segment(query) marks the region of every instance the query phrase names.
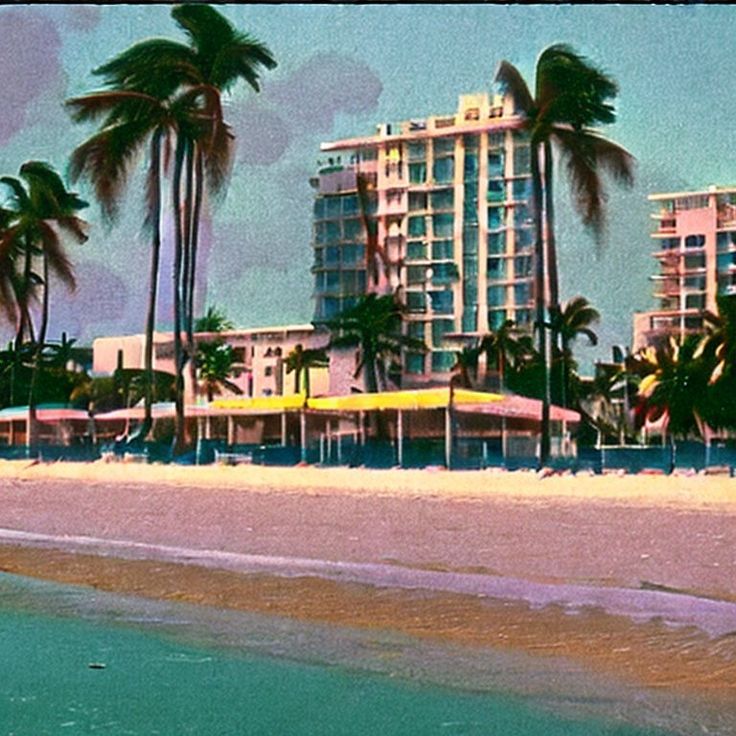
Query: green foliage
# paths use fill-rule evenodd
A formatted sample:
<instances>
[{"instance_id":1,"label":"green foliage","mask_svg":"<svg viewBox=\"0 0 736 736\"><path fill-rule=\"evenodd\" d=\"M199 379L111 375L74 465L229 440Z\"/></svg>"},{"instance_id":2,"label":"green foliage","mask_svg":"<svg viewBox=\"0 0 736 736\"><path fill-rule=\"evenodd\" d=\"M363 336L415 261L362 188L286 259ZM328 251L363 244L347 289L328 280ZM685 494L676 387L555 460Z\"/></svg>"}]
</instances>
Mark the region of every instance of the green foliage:
<instances>
[{"instance_id":1,"label":"green foliage","mask_svg":"<svg viewBox=\"0 0 736 736\"><path fill-rule=\"evenodd\" d=\"M304 349L300 342L291 350L284 360L287 374L295 372L295 393L299 393L302 388L301 377L304 376L304 382L303 389L306 395L310 395L309 371L311 368L326 367L329 365L329 359L325 349Z\"/></svg>"},{"instance_id":2,"label":"green foliage","mask_svg":"<svg viewBox=\"0 0 736 736\"><path fill-rule=\"evenodd\" d=\"M216 333L228 331L234 329L234 323L228 319L223 310L218 309L216 306L210 306L204 315L195 321L194 330L199 333Z\"/></svg>"},{"instance_id":3,"label":"green foliage","mask_svg":"<svg viewBox=\"0 0 736 736\"><path fill-rule=\"evenodd\" d=\"M212 401L215 395L220 393L225 389L237 394L242 394L242 390L230 380L234 372L234 357L232 347L219 340L212 342L199 343L195 361L198 373L199 384L201 389L207 397L208 401Z\"/></svg>"}]
</instances>

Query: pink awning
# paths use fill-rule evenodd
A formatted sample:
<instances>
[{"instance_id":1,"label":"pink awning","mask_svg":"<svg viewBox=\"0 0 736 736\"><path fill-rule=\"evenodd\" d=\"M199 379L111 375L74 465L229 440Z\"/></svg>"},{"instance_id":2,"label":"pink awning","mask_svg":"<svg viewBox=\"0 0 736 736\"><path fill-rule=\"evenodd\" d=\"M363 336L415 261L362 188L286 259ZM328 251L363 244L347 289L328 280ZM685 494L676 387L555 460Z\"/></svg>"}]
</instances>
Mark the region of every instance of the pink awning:
<instances>
[{"instance_id":1,"label":"pink awning","mask_svg":"<svg viewBox=\"0 0 736 736\"><path fill-rule=\"evenodd\" d=\"M503 400L490 404L474 404L456 405L455 410L464 413L482 414L510 418L524 419L534 421L541 422L542 401L516 395L504 395ZM581 415L575 411L552 405L550 409L550 418L554 421L564 421L570 423L578 423Z\"/></svg>"}]
</instances>

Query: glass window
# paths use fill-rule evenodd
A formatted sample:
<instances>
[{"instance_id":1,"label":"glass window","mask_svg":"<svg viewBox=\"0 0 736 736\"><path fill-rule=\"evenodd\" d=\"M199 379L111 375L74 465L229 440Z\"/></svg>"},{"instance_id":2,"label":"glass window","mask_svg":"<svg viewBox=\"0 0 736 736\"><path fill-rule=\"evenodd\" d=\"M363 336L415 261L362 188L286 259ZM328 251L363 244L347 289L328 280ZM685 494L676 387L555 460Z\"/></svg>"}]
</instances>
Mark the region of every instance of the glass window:
<instances>
[{"instance_id":1,"label":"glass window","mask_svg":"<svg viewBox=\"0 0 736 736\"><path fill-rule=\"evenodd\" d=\"M433 372L449 372L452 368L455 362L455 353L448 351L436 351L431 353L431 364Z\"/></svg>"},{"instance_id":2,"label":"glass window","mask_svg":"<svg viewBox=\"0 0 736 736\"><path fill-rule=\"evenodd\" d=\"M675 250L679 249L680 245L680 238L665 238L660 241L660 250Z\"/></svg>"},{"instance_id":3,"label":"glass window","mask_svg":"<svg viewBox=\"0 0 736 736\"><path fill-rule=\"evenodd\" d=\"M705 309L705 295L695 294L687 294L685 300L685 307L688 309Z\"/></svg>"},{"instance_id":4,"label":"glass window","mask_svg":"<svg viewBox=\"0 0 736 736\"><path fill-rule=\"evenodd\" d=\"M440 314L452 314L453 310L453 291L448 289L448 290L430 292L431 303L434 312Z\"/></svg>"},{"instance_id":5,"label":"glass window","mask_svg":"<svg viewBox=\"0 0 736 736\"><path fill-rule=\"evenodd\" d=\"M477 329L477 306L470 306L464 310L461 323L463 332L475 332Z\"/></svg>"},{"instance_id":6,"label":"glass window","mask_svg":"<svg viewBox=\"0 0 736 736\"><path fill-rule=\"evenodd\" d=\"M489 327L494 330L499 328L503 325L506 320L506 310L497 310L489 311L488 316Z\"/></svg>"},{"instance_id":7,"label":"glass window","mask_svg":"<svg viewBox=\"0 0 736 736\"><path fill-rule=\"evenodd\" d=\"M527 309L516 309L516 320L517 324L521 325L525 325L530 323L532 319L532 314L531 310Z\"/></svg>"},{"instance_id":8,"label":"glass window","mask_svg":"<svg viewBox=\"0 0 736 736\"><path fill-rule=\"evenodd\" d=\"M514 300L516 305L527 305L531 300L531 282L524 282L522 283L518 283L514 285Z\"/></svg>"},{"instance_id":9,"label":"glass window","mask_svg":"<svg viewBox=\"0 0 736 736\"><path fill-rule=\"evenodd\" d=\"M426 182L427 178L427 167L426 163L423 162L419 163L409 163L409 177L410 183L421 184Z\"/></svg>"},{"instance_id":10,"label":"glass window","mask_svg":"<svg viewBox=\"0 0 736 736\"><path fill-rule=\"evenodd\" d=\"M529 145L522 145L520 146L515 143L513 159L513 171L514 175L520 175L529 174L530 170L531 156L531 150Z\"/></svg>"},{"instance_id":11,"label":"glass window","mask_svg":"<svg viewBox=\"0 0 736 736\"><path fill-rule=\"evenodd\" d=\"M530 250L533 244L533 230L528 227L524 227L515 229L515 244L514 246L515 252L525 252Z\"/></svg>"},{"instance_id":12,"label":"glass window","mask_svg":"<svg viewBox=\"0 0 736 736\"><path fill-rule=\"evenodd\" d=\"M454 262L441 262L432 264L432 283L436 285L450 283L458 278L458 271Z\"/></svg>"},{"instance_id":13,"label":"glass window","mask_svg":"<svg viewBox=\"0 0 736 736\"><path fill-rule=\"evenodd\" d=\"M732 246L736 246L736 231L730 231L728 232L721 232L717 233L717 250L726 250Z\"/></svg>"},{"instance_id":14,"label":"glass window","mask_svg":"<svg viewBox=\"0 0 736 736\"><path fill-rule=\"evenodd\" d=\"M322 246L326 241L326 223L322 222L317 222L314 229L315 237L315 243Z\"/></svg>"},{"instance_id":15,"label":"glass window","mask_svg":"<svg viewBox=\"0 0 736 736\"><path fill-rule=\"evenodd\" d=\"M345 240L359 240L362 236L362 224L361 220L356 218L357 219L347 219L343 221L343 232ZM328 223L329 226L334 223Z\"/></svg>"},{"instance_id":16,"label":"glass window","mask_svg":"<svg viewBox=\"0 0 736 736\"><path fill-rule=\"evenodd\" d=\"M452 240L437 240L432 242L432 260L440 260L447 259L452 260L454 256L454 245Z\"/></svg>"},{"instance_id":17,"label":"glass window","mask_svg":"<svg viewBox=\"0 0 736 736\"><path fill-rule=\"evenodd\" d=\"M426 266L409 266L407 269L407 281L409 285L423 284L426 278Z\"/></svg>"},{"instance_id":18,"label":"glass window","mask_svg":"<svg viewBox=\"0 0 736 736\"><path fill-rule=\"evenodd\" d=\"M418 321L408 321L408 332L409 336L415 339L421 340L425 340L425 327L426 323Z\"/></svg>"},{"instance_id":19,"label":"glass window","mask_svg":"<svg viewBox=\"0 0 736 736\"><path fill-rule=\"evenodd\" d=\"M325 208L324 203L324 199L320 197L315 199L314 206L314 215L315 219L322 219L324 215Z\"/></svg>"},{"instance_id":20,"label":"glass window","mask_svg":"<svg viewBox=\"0 0 736 736\"><path fill-rule=\"evenodd\" d=\"M433 230L434 237L447 237L453 235L454 221L454 216L450 213L445 214L436 214L432 216Z\"/></svg>"},{"instance_id":21,"label":"glass window","mask_svg":"<svg viewBox=\"0 0 736 736\"><path fill-rule=\"evenodd\" d=\"M684 279L684 287L688 289L704 291L706 287L706 280L704 275L698 275L696 276L689 276Z\"/></svg>"},{"instance_id":22,"label":"glass window","mask_svg":"<svg viewBox=\"0 0 736 736\"><path fill-rule=\"evenodd\" d=\"M514 259L514 266L515 278L531 276L532 271L532 256L519 256Z\"/></svg>"},{"instance_id":23,"label":"glass window","mask_svg":"<svg viewBox=\"0 0 736 736\"><path fill-rule=\"evenodd\" d=\"M406 300L407 308L412 312L426 312L426 294L421 292L406 291Z\"/></svg>"},{"instance_id":24,"label":"glass window","mask_svg":"<svg viewBox=\"0 0 736 736\"><path fill-rule=\"evenodd\" d=\"M478 153L466 151L464 159L464 178L467 180L472 180L477 179L479 170Z\"/></svg>"},{"instance_id":25,"label":"glass window","mask_svg":"<svg viewBox=\"0 0 736 736\"><path fill-rule=\"evenodd\" d=\"M329 246L324 249L325 253L325 265L329 266L332 265L336 265L339 263L340 253L340 249L336 246Z\"/></svg>"},{"instance_id":26,"label":"glass window","mask_svg":"<svg viewBox=\"0 0 736 736\"><path fill-rule=\"evenodd\" d=\"M334 297L326 297L323 301L323 306L322 313L324 319L330 319L336 316L340 311L340 300Z\"/></svg>"},{"instance_id":27,"label":"glass window","mask_svg":"<svg viewBox=\"0 0 736 736\"><path fill-rule=\"evenodd\" d=\"M421 236L426 234L426 220L424 216L413 216L408 218L408 234L411 236Z\"/></svg>"},{"instance_id":28,"label":"glass window","mask_svg":"<svg viewBox=\"0 0 736 736\"><path fill-rule=\"evenodd\" d=\"M421 241L408 241L407 246L407 260L422 260L427 258L427 247L425 242Z\"/></svg>"},{"instance_id":29,"label":"glass window","mask_svg":"<svg viewBox=\"0 0 736 736\"><path fill-rule=\"evenodd\" d=\"M478 299L478 287L476 281L463 281L463 306L470 306L477 305Z\"/></svg>"},{"instance_id":30,"label":"glass window","mask_svg":"<svg viewBox=\"0 0 736 736\"><path fill-rule=\"evenodd\" d=\"M505 135L504 131L497 131L499 132L488 133L488 144L489 148L503 148L505 141Z\"/></svg>"},{"instance_id":31,"label":"glass window","mask_svg":"<svg viewBox=\"0 0 736 736\"><path fill-rule=\"evenodd\" d=\"M454 331L454 320L450 319L439 319L432 321L432 343L433 347L440 347L443 343L445 335Z\"/></svg>"},{"instance_id":32,"label":"glass window","mask_svg":"<svg viewBox=\"0 0 736 736\"><path fill-rule=\"evenodd\" d=\"M325 288L329 291L336 291L340 282L340 271L325 271L326 275Z\"/></svg>"},{"instance_id":33,"label":"glass window","mask_svg":"<svg viewBox=\"0 0 736 736\"><path fill-rule=\"evenodd\" d=\"M466 255L477 254L478 250L478 228L471 225L466 225L463 229L463 253Z\"/></svg>"},{"instance_id":34,"label":"glass window","mask_svg":"<svg viewBox=\"0 0 736 736\"><path fill-rule=\"evenodd\" d=\"M342 206L342 211L344 215L353 215L359 213L359 204L357 195L348 195L343 197Z\"/></svg>"},{"instance_id":35,"label":"glass window","mask_svg":"<svg viewBox=\"0 0 736 736\"><path fill-rule=\"evenodd\" d=\"M488 158L488 174L489 178L503 178L505 169L505 160L504 153L501 149L500 151L494 151L489 153Z\"/></svg>"},{"instance_id":36,"label":"glass window","mask_svg":"<svg viewBox=\"0 0 736 736\"><path fill-rule=\"evenodd\" d=\"M435 158L441 156L454 154L455 146L455 141L454 137L442 137L433 139L433 150Z\"/></svg>"},{"instance_id":37,"label":"glass window","mask_svg":"<svg viewBox=\"0 0 736 736\"><path fill-rule=\"evenodd\" d=\"M701 234L695 235L690 235L685 238L685 247L689 249L692 248L699 248L704 247L705 243L705 236Z\"/></svg>"},{"instance_id":38,"label":"glass window","mask_svg":"<svg viewBox=\"0 0 736 736\"><path fill-rule=\"evenodd\" d=\"M324 198L325 206L325 217L330 218L336 218L341 216L341 198L338 196L329 196Z\"/></svg>"},{"instance_id":39,"label":"glass window","mask_svg":"<svg viewBox=\"0 0 736 736\"><path fill-rule=\"evenodd\" d=\"M448 209L452 209L454 206L454 189L450 188L432 192L430 200L433 209L437 210Z\"/></svg>"},{"instance_id":40,"label":"glass window","mask_svg":"<svg viewBox=\"0 0 736 736\"><path fill-rule=\"evenodd\" d=\"M728 270L732 266L736 266L736 253L725 253L717 255L717 270L722 271Z\"/></svg>"},{"instance_id":41,"label":"glass window","mask_svg":"<svg viewBox=\"0 0 736 736\"><path fill-rule=\"evenodd\" d=\"M325 227L325 242L330 243L335 243L340 240L341 230L339 221L329 221L324 223Z\"/></svg>"},{"instance_id":42,"label":"glass window","mask_svg":"<svg viewBox=\"0 0 736 736\"><path fill-rule=\"evenodd\" d=\"M493 202L503 201L505 198L505 182L501 179L493 179L488 182L487 200Z\"/></svg>"},{"instance_id":43,"label":"glass window","mask_svg":"<svg viewBox=\"0 0 736 736\"><path fill-rule=\"evenodd\" d=\"M433 180L438 183L450 183L453 181L454 173L454 159L450 157L445 158L435 159L433 166Z\"/></svg>"},{"instance_id":44,"label":"glass window","mask_svg":"<svg viewBox=\"0 0 736 736\"><path fill-rule=\"evenodd\" d=\"M489 207L487 212L488 216L488 226L489 230L501 228L505 223L505 208L501 207Z\"/></svg>"},{"instance_id":45,"label":"glass window","mask_svg":"<svg viewBox=\"0 0 736 736\"><path fill-rule=\"evenodd\" d=\"M497 257L490 257L487 262L487 278L493 280L505 279L507 276L507 263L506 259Z\"/></svg>"},{"instance_id":46,"label":"glass window","mask_svg":"<svg viewBox=\"0 0 736 736\"><path fill-rule=\"evenodd\" d=\"M409 211L422 210L427 209L427 194L424 192L410 192L408 203Z\"/></svg>"},{"instance_id":47,"label":"glass window","mask_svg":"<svg viewBox=\"0 0 736 736\"><path fill-rule=\"evenodd\" d=\"M513 188L513 198L516 200L528 200L531 196L531 179L524 178L524 179L513 180L512 190Z\"/></svg>"},{"instance_id":48,"label":"glass window","mask_svg":"<svg viewBox=\"0 0 736 736\"><path fill-rule=\"evenodd\" d=\"M314 248L314 267L321 267L323 263L323 248Z\"/></svg>"},{"instance_id":49,"label":"glass window","mask_svg":"<svg viewBox=\"0 0 736 736\"><path fill-rule=\"evenodd\" d=\"M502 254L506 252L506 232L502 230L498 232L489 233L487 237L487 245L489 254L495 255L496 254Z\"/></svg>"},{"instance_id":50,"label":"glass window","mask_svg":"<svg viewBox=\"0 0 736 736\"><path fill-rule=\"evenodd\" d=\"M465 280L472 279L476 279L478 275L478 259L474 256L463 258L463 276Z\"/></svg>"},{"instance_id":51,"label":"glass window","mask_svg":"<svg viewBox=\"0 0 736 736\"><path fill-rule=\"evenodd\" d=\"M515 227L518 227L531 224L532 222L531 209L525 204L520 204L514 207L514 223Z\"/></svg>"},{"instance_id":52,"label":"glass window","mask_svg":"<svg viewBox=\"0 0 736 736\"><path fill-rule=\"evenodd\" d=\"M410 141L407 146L407 153L409 161L418 161L426 159L426 143L423 141Z\"/></svg>"},{"instance_id":53,"label":"glass window","mask_svg":"<svg viewBox=\"0 0 736 736\"><path fill-rule=\"evenodd\" d=\"M476 134L465 134L463 137L464 146L466 150L471 149L478 149L480 144L480 136Z\"/></svg>"},{"instance_id":54,"label":"glass window","mask_svg":"<svg viewBox=\"0 0 736 736\"><path fill-rule=\"evenodd\" d=\"M684 266L686 270L705 268L705 255L689 256L684 257Z\"/></svg>"},{"instance_id":55,"label":"glass window","mask_svg":"<svg viewBox=\"0 0 736 736\"><path fill-rule=\"evenodd\" d=\"M405 356L405 368L407 373L412 374L424 374L425 356L423 353L407 352Z\"/></svg>"},{"instance_id":56,"label":"glass window","mask_svg":"<svg viewBox=\"0 0 736 736\"><path fill-rule=\"evenodd\" d=\"M488 287L487 295L488 297L487 302L489 307L505 306L507 300L506 295L506 286L501 286L496 285Z\"/></svg>"},{"instance_id":57,"label":"glass window","mask_svg":"<svg viewBox=\"0 0 736 736\"><path fill-rule=\"evenodd\" d=\"M347 244L342 247L342 265L354 265L357 260L357 246L354 244Z\"/></svg>"}]
</instances>

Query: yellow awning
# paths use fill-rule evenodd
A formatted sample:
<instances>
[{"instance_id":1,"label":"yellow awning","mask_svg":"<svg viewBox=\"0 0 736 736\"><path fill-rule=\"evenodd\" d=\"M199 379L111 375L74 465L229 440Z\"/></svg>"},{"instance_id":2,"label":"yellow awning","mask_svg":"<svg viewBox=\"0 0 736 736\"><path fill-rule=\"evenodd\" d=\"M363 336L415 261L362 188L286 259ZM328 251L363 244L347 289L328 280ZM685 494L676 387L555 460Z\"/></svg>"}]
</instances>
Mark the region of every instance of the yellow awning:
<instances>
[{"instance_id":1,"label":"yellow awning","mask_svg":"<svg viewBox=\"0 0 736 736\"><path fill-rule=\"evenodd\" d=\"M291 410L297 410L303 408L305 403L305 398L304 394L294 394L290 395L284 395L243 398L217 399L210 403L211 408L223 410L243 410L256 412L260 411L273 412L279 412Z\"/></svg>"},{"instance_id":2,"label":"yellow awning","mask_svg":"<svg viewBox=\"0 0 736 736\"><path fill-rule=\"evenodd\" d=\"M440 408L448 407L450 392L449 387L419 390L356 394L341 396L308 399L307 403L308 409L328 411L412 410ZM488 403L502 401L503 395L483 392L455 389L453 400L457 404L476 403Z\"/></svg>"}]
</instances>

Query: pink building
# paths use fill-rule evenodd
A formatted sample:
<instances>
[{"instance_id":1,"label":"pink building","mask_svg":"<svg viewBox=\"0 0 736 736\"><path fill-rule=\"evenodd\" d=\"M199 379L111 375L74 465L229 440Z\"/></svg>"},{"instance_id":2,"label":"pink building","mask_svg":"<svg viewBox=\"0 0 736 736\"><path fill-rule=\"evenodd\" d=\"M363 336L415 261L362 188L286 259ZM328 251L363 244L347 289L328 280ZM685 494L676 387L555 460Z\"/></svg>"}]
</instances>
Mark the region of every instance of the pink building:
<instances>
[{"instance_id":1,"label":"pink building","mask_svg":"<svg viewBox=\"0 0 736 736\"><path fill-rule=\"evenodd\" d=\"M671 336L680 337L703 329L702 310L716 311L716 295L720 293L736 293L736 187L710 187L704 191L650 195L649 200L658 204L659 211L651 216L659 223L652 236L656 243L654 255L659 264L659 272L651 277L654 282L654 296L660 303L656 310L634 314L633 350L649 345L657 345Z\"/></svg>"}]
</instances>

